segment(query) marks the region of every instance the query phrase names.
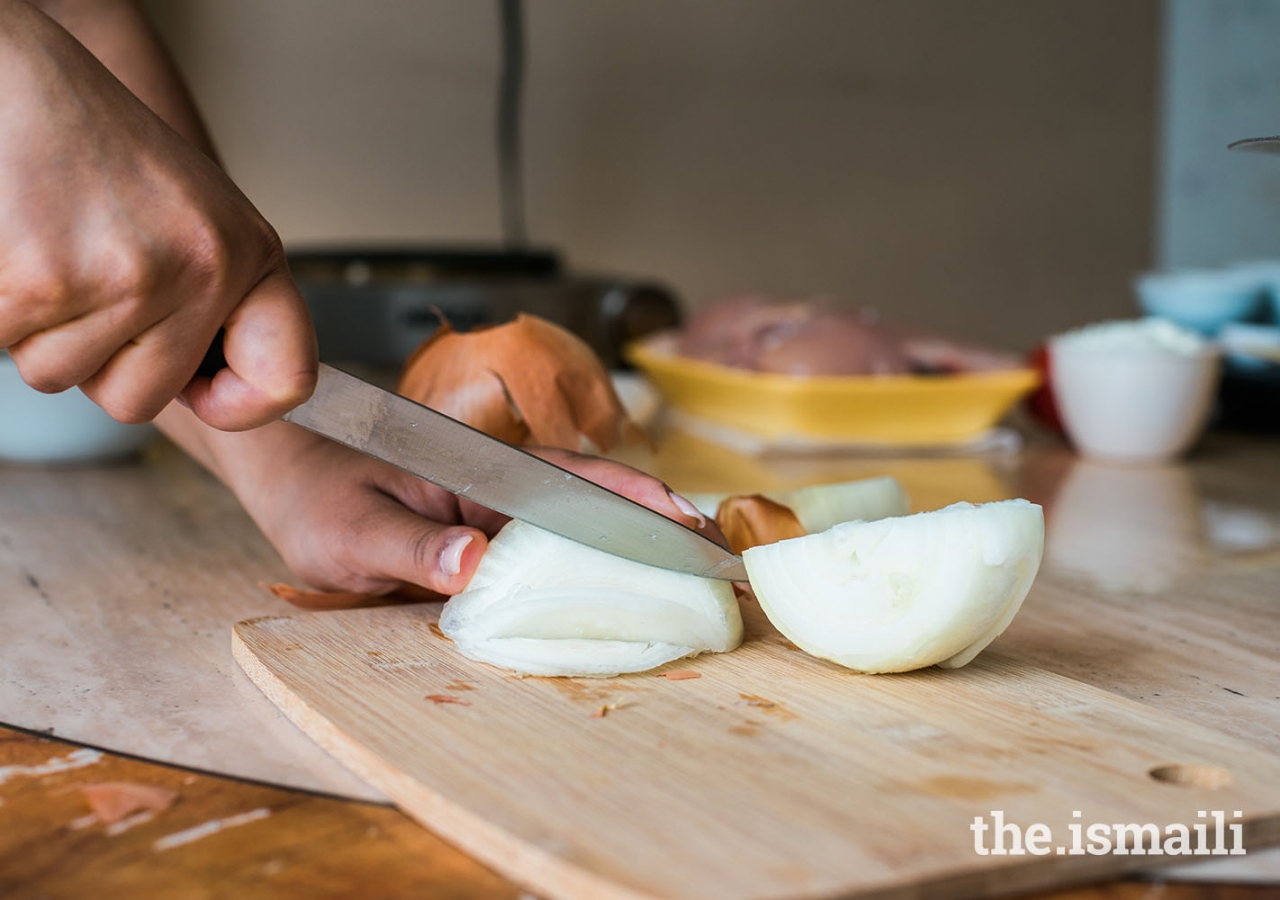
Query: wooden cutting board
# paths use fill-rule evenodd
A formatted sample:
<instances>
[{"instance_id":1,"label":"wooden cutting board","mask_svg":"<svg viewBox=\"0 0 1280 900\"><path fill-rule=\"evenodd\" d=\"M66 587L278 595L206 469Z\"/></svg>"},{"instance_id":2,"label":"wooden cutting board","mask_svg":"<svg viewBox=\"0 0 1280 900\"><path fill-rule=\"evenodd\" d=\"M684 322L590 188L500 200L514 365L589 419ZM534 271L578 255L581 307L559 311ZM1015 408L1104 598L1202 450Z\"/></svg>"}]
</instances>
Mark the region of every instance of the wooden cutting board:
<instances>
[{"instance_id":1,"label":"wooden cutting board","mask_svg":"<svg viewBox=\"0 0 1280 900\"><path fill-rule=\"evenodd\" d=\"M302 730L427 827L545 898L672 898L964 897L1053 886L1197 857L1072 853L1072 824L1206 824L1213 842L1212 810L1240 824L1246 848L1280 842L1280 758L1176 717L989 652L961 671L928 670L896 676L859 676L795 650L747 603L748 637L740 651L673 664L659 671L696 671L701 677L674 679L648 673L604 680L524 678L461 657L437 629L437 604L257 618L236 625L233 652L249 676ZM974 817L993 825L997 809L1006 823L1050 828L1049 855L981 855L975 850Z\"/></svg>"}]
</instances>

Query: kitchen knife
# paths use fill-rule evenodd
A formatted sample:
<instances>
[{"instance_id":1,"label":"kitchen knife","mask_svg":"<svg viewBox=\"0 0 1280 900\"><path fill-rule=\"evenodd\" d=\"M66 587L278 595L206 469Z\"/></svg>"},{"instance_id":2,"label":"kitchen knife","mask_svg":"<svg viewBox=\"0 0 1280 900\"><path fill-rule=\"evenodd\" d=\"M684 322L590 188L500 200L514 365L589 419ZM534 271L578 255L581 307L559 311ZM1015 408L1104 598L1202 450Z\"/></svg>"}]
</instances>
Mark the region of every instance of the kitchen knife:
<instances>
[{"instance_id":1,"label":"kitchen knife","mask_svg":"<svg viewBox=\"0 0 1280 900\"><path fill-rule=\"evenodd\" d=\"M606 552L649 565L721 580L746 581L746 573L741 558L696 532L648 508L438 412L322 363L313 397L282 417L287 421L390 464L473 502ZM223 366L220 338L214 344L198 371L210 376Z\"/></svg>"}]
</instances>

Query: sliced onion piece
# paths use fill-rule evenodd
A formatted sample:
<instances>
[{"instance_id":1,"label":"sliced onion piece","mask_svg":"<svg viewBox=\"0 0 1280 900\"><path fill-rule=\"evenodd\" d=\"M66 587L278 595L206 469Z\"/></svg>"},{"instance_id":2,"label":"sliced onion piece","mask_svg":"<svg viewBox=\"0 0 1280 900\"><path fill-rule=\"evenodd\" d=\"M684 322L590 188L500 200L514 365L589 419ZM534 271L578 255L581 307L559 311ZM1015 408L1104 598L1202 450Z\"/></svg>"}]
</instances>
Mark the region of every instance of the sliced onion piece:
<instances>
[{"instance_id":1,"label":"sliced onion piece","mask_svg":"<svg viewBox=\"0 0 1280 900\"><path fill-rule=\"evenodd\" d=\"M512 521L491 542L466 590L447 601L439 625L465 656L527 674L603 676L646 670L686 655L733 650L742 640L742 622L731 584L647 566L587 547L523 522Z\"/></svg>"},{"instance_id":2,"label":"sliced onion piece","mask_svg":"<svg viewBox=\"0 0 1280 900\"><path fill-rule=\"evenodd\" d=\"M901 672L933 665L960 667L970 661L1008 626L1031 587L1043 553L1044 527L1041 507L1021 499L978 505L961 503L932 512L868 522L847 522L820 533L752 548L743 553L750 582L767 617L787 638L810 653L862 672Z\"/></svg>"},{"instance_id":3,"label":"sliced onion piece","mask_svg":"<svg viewBox=\"0 0 1280 900\"><path fill-rule=\"evenodd\" d=\"M908 498L900 483L891 476L838 483L813 485L791 490L760 492L763 497L790 508L808 534L824 531L839 523L856 520L868 521L893 516L904 516L909 508ZM733 495L725 493L684 493L686 497L705 515L714 518L721 503Z\"/></svg>"},{"instance_id":4,"label":"sliced onion piece","mask_svg":"<svg viewBox=\"0 0 1280 900\"><path fill-rule=\"evenodd\" d=\"M766 495L793 510L802 525L811 534L825 531L838 524L855 520L868 521L905 515L909 508L908 498L900 484L894 477L880 477L842 483L810 486Z\"/></svg>"}]
</instances>

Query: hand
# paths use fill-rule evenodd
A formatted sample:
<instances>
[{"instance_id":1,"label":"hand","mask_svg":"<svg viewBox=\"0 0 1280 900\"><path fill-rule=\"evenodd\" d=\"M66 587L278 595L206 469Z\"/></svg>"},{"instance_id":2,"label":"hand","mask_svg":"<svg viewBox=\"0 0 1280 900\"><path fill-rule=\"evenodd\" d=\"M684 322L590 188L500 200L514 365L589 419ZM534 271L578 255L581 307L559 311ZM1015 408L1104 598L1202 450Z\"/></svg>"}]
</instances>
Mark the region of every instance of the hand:
<instances>
[{"instance_id":1,"label":"hand","mask_svg":"<svg viewBox=\"0 0 1280 900\"><path fill-rule=\"evenodd\" d=\"M51 393L76 385L114 417L125 422L149 421L178 394L206 424L237 431L266 423L306 399L314 385L317 347L306 308L289 274L278 236L216 164L173 132L62 29L24 2L0 2L0 347L7 347L27 383ZM192 376L219 327L224 327L227 367L212 380Z\"/></svg>"},{"instance_id":2,"label":"hand","mask_svg":"<svg viewBox=\"0 0 1280 900\"><path fill-rule=\"evenodd\" d=\"M449 596L462 590L470 580L492 536L506 523L507 517L460 498L397 469L288 424L278 422L245 434L207 435L182 409L169 409L160 423L229 485L295 575L320 590L382 595L411 584ZM675 498L661 481L619 463L554 449L532 448L540 457L663 513L723 544L724 540L714 522L701 517L683 498ZM197 431L203 438L191 441Z\"/></svg>"}]
</instances>

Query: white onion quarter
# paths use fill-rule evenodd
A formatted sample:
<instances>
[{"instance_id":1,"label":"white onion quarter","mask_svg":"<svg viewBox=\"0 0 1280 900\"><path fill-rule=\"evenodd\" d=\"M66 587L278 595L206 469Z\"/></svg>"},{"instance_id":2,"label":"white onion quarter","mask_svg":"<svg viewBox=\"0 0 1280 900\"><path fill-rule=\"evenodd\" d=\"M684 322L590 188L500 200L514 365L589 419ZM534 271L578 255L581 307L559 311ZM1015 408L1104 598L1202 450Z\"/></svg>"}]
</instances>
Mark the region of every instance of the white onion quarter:
<instances>
[{"instance_id":1,"label":"white onion quarter","mask_svg":"<svg viewBox=\"0 0 1280 900\"><path fill-rule=\"evenodd\" d=\"M743 626L731 584L661 569L613 556L519 521L512 521L493 539L466 589L448 601L439 620L441 629L467 657L527 674L553 676L603 676L646 670L688 655L732 650L741 643Z\"/></svg>"},{"instance_id":2,"label":"white onion quarter","mask_svg":"<svg viewBox=\"0 0 1280 900\"><path fill-rule=\"evenodd\" d=\"M1022 499L977 505L961 503L931 512L867 522L846 522L819 533L748 549L743 556L752 587L769 620L789 639L807 652L865 673L900 672L935 665L954 668L965 665L1006 628L1022 604L1037 573L1043 551L1044 529L1042 508Z\"/></svg>"}]
</instances>

